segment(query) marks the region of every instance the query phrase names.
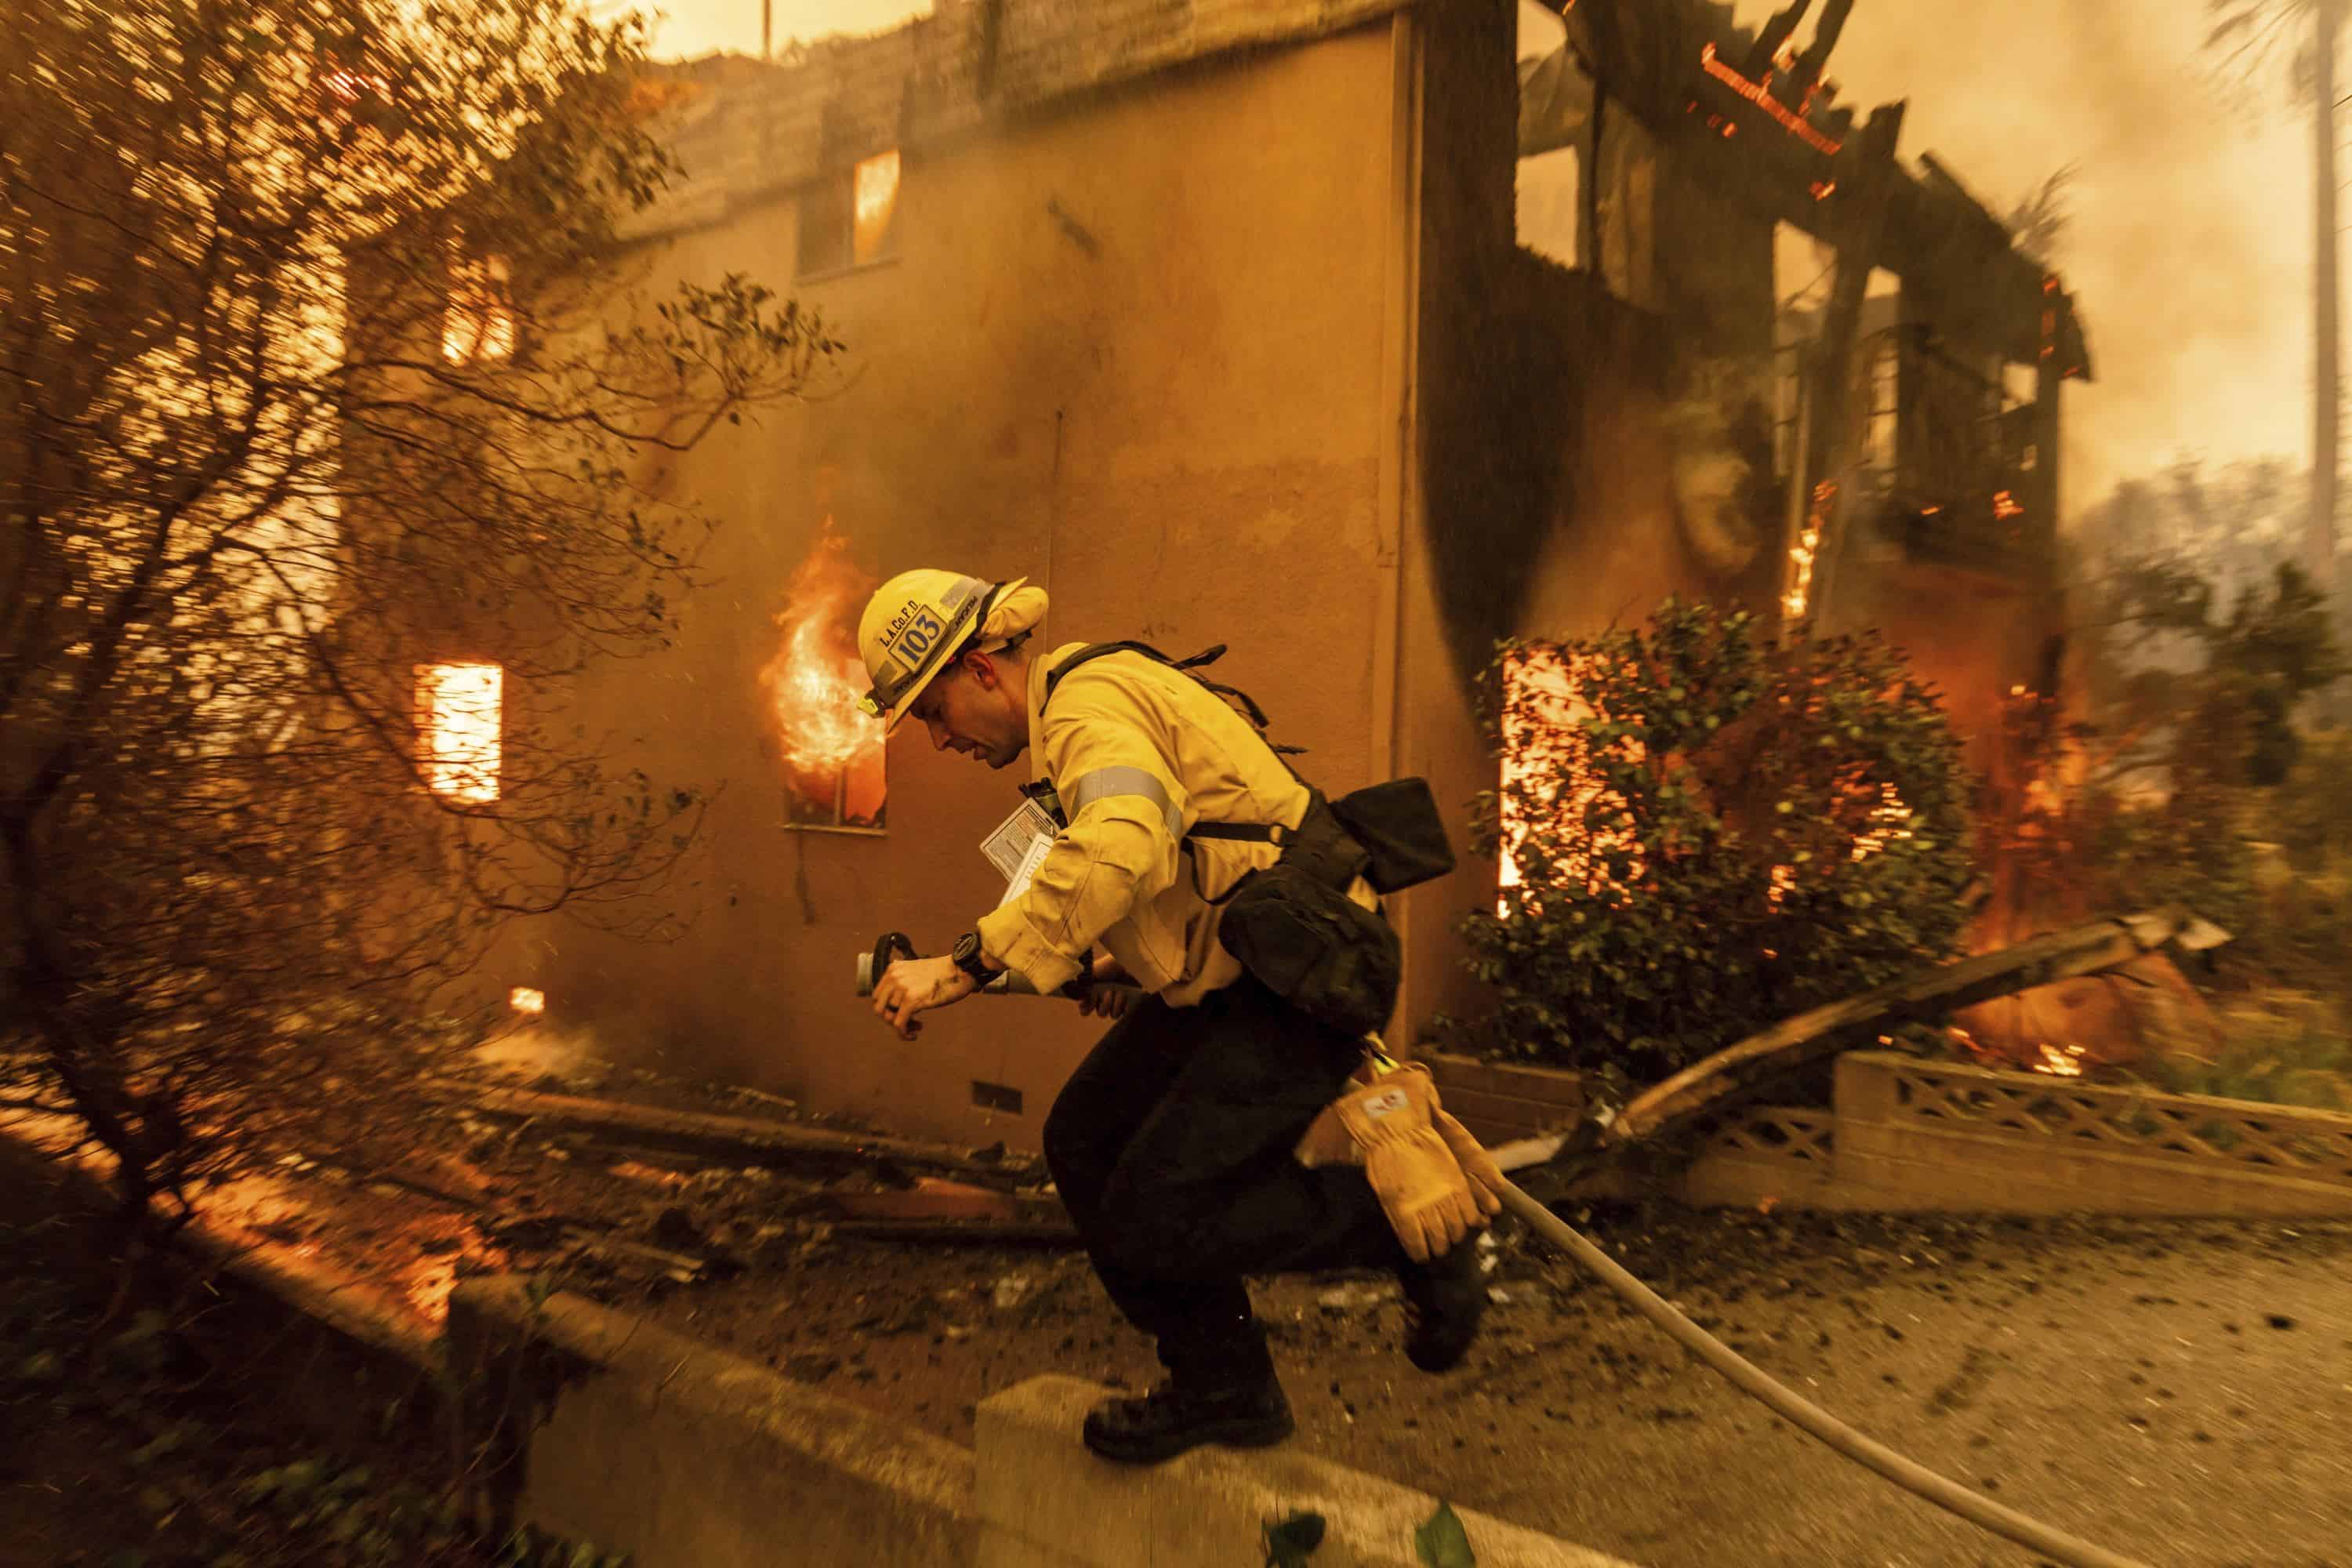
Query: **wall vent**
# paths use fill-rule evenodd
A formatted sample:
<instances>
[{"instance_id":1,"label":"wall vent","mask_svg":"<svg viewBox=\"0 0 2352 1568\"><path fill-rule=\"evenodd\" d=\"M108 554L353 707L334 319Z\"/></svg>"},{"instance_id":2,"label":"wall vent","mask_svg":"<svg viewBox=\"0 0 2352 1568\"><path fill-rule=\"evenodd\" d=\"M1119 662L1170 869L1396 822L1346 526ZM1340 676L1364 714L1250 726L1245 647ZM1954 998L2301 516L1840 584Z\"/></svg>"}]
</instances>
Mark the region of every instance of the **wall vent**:
<instances>
[{"instance_id":1,"label":"wall vent","mask_svg":"<svg viewBox=\"0 0 2352 1568\"><path fill-rule=\"evenodd\" d=\"M1016 1115L1023 1112L1024 1096L1019 1089L982 1080L971 1080L971 1101L974 1106L986 1110L1005 1111Z\"/></svg>"}]
</instances>

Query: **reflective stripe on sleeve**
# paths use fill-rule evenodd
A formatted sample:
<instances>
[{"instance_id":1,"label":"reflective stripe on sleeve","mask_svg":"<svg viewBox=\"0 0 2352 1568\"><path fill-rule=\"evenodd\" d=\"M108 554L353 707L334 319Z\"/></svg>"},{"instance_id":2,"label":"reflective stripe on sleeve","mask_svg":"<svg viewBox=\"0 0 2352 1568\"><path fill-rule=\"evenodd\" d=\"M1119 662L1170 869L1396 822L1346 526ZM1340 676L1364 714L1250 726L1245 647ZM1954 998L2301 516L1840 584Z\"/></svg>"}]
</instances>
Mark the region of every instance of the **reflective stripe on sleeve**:
<instances>
[{"instance_id":1,"label":"reflective stripe on sleeve","mask_svg":"<svg viewBox=\"0 0 2352 1568\"><path fill-rule=\"evenodd\" d=\"M1059 794L1069 820L1075 822L1085 808L1095 801L1118 795L1136 795L1150 801L1161 813L1171 838L1182 837L1181 818L1160 782L1147 771L1132 766L1118 765L1097 769L1084 775Z\"/></svg>"}]
</instances>

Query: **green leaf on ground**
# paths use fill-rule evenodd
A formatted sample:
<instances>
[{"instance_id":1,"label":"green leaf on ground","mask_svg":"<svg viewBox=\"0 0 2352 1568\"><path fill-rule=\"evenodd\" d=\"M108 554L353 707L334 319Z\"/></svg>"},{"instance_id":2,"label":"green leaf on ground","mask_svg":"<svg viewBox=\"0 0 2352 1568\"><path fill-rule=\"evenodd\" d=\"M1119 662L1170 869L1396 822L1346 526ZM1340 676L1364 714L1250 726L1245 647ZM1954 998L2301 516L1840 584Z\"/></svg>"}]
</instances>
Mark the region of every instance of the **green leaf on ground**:
<instances>
[{"instance_id":1,"label":"green leaf on ground","mask_svg":"<svg viewBox=\"0 0 2352 1568\"><path fill-rule=\"evenodd\" d=\"M1414 1542L1418 1556L1426 1568L1475 1568L1475 1560L1461 1521L1446 1501L1441 1500L1432 1517L1416 1530Z\"/></svg>"},{"instance_id":2,"label":"green leaf on ground","mask_svg":"<svg viewBox=\"0 0 2352 1568\"><path fill-rule=\"evenodd\" d=\"M1318 1512L1295 1511L1278 1523L1267 1522L1264 1528L1267 1568L1305 1568L1307 1559L1322 1542L1326 1531L1326 1520Z\"/></svg>"}]
</instances>

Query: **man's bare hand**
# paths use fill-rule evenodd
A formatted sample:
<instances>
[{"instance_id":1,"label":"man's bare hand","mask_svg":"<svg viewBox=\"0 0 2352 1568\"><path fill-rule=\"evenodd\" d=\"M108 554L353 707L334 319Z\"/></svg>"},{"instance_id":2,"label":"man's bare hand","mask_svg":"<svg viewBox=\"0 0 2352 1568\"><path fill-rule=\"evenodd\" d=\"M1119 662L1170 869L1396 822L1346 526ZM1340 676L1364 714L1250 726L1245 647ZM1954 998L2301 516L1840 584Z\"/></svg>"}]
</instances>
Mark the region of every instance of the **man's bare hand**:
<instances>
[{"instance_id":1,"label":"man's bare hand","mask_svg":"<svg viewBox=\"0 0 2352 1568\"><path fill-rule=\"evenodd\" d=\"M1078 998L1082 1016L1096 1016L1115 1020L1125 1016L1140 994L1132 979L1109 954L1099 954L1091 963L1087 976L1087 988Z\"/></svg>"},{"instance_id":2,"label":"man's bare hand","mask_svg":"<svg viewBox=\"0 0 2352 1568\"><path fill-rule=\"evenodd\" d=\"M1112 983L1094 982L1079 997L1079 1010L1083 1016L1094 1016L1114 1020L1123 1016L1129 1011L1139 994L1132 986Z\"/></svg>"},{"instance_id":3,"label":"man's bare hand","mask_svg":"<svg viewBox=\"0 0 2352 1568\"><path fill-rule=\"evenodd\" d=\"M913 1039L922 1027L915 1019L917 1013L958 1003L977 990L977 983L948 956L897 961L890 965L873 991L873 1011L906 1039Z\"/></svg>"}]
</instances>

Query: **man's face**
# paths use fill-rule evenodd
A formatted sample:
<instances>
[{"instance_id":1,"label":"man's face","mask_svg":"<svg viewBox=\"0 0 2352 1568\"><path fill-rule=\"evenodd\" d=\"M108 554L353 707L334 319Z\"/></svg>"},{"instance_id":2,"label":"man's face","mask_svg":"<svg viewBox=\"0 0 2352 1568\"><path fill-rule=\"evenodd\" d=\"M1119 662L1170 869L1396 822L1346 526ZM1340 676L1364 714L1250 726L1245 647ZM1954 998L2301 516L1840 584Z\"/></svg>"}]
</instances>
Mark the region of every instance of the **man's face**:
<instances>
[{"instance_id":1,"label":"man's face","mask_svg":"<svg viewBox=\"0 0 2352 1568\"><path fill-rule=\"evenodd\" d=\"M1013 678L1020 667L1000 663L989 654L973 652L933 679L909 710L909 718L925 725L937 750L958 752L1001 770L1014 762L1026 748L1028 738L1025 697Z\"/></svg>"}]
</instances>

